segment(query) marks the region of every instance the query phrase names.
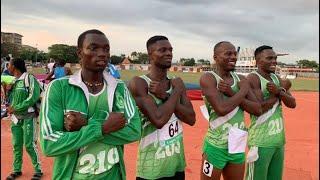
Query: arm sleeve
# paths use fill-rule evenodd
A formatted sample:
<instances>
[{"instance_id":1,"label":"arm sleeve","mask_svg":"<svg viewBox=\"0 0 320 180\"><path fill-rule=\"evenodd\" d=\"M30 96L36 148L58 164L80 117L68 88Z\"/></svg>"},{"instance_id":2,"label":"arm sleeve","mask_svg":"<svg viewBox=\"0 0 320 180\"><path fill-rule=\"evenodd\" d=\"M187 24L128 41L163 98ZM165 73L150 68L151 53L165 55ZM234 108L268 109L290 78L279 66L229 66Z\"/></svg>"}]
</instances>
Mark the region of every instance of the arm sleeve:
<instances>
[{"instance_id":1,"label":"arm sleeve","mask_svg":"<svg viewBox=\"0 0 320 180\"><path fill-rule=\"evenodd\" d=\"M117 145L121 145L130 143L139 140L141 137L141 121L138 109L134 100L132 96L129 91L125 85L125 84L120 83L120 87L117 87L114 98L114 106L113 110L119 112L124 112L125 117L127 121L127 123L125 127L118 131L109 134L104 136L104 141L106 144Z\"/></svg>"},{"instance_id":2,"label":"arm sleeve","mask_svg":"<svg viewBox=\"0 0 320 180\"><path fill-rule=\"evenodd\" d=\"M29 87L26 87L29 89L29 93L27 98L23 101L20 103L13 106L14 110L18 112L25 111L30 107L31 107L39 100L40 94L40 88L39 84L35 78L34 76L28 75L27 79L29 82Z\"/></svg>"},{"instance_id":3,"label":"arm sleeve","mask_svg":"<svg viewBox=\"0 0 320 180\"><path fill-rule=\"evenodd\" d=\"M83 127L78 131L72 132L68 132L64 131L64 113L62 97L64 93L62 92L67 88L62 88L59 81L54 81L49 85L44 97L40 112L40 142L41 148L45 156L59 156L70 152L75 151L84 146L90 143L103 138L102 134L101 125L100 121L88 120L89 124Z\"/></svg>"}]
</instances>

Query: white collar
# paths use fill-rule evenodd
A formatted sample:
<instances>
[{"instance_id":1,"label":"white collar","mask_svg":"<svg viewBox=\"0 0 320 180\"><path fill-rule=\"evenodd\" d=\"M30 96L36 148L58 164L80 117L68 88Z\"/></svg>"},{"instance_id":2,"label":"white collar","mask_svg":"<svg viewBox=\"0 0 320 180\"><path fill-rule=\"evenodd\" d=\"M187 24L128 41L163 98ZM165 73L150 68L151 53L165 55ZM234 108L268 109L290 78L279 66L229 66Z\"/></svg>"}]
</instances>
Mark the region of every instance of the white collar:
<instances>
[{"instance_id":1,"label":"white collar","mask_svg":"<svg viewBox=\"0 0 320 180\"><path fill-rule=\"evenodd\" d=\"M118 80L116 79L111 75L105 71L103 71L103 78L107 83L108 102L109 108L110 113L112 110L113 101L114 93L118 83ZM83 91L86 97L87 101L88 104L89 100L89 92L87 87L83 82L81 76L81 69L69 77L69 84L71 84L80 87Z\"/></svg>"},{"instance_id":2,"label":"white collar","mask_svg":"<svg viewBox=\"0 0 320 180\"><path fill-rule=\"evenodd\" d=\"M24 80L25 78L28 74L29 73L25 72L16 80Z\"/></svg>"}]
</instances>

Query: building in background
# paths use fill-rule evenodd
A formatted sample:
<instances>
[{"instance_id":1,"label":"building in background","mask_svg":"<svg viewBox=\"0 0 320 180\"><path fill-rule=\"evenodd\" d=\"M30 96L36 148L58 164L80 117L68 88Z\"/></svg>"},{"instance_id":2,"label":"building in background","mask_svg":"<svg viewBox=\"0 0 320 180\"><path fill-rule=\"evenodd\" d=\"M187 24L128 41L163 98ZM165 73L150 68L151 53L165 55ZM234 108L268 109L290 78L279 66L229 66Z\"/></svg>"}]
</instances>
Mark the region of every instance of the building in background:
<instances>
[{"instance_id":1,"label":"building in background","mask_svg":"<svg viewBox=\"0 0 320 180\"><path fill-rule=\"evenodd\" d=\"M17 33L3 32L1 32L1 44L4 43L10 43L22 45L22 38L23 36Z\"/></svg>"},{"instance_id":2,"label":"building in background","mask_svg":"<svg viewBox=\"0 0 320 180\"><path fill-rule=\"evenodd\" d=\"M250 48L244 48L246 49L241 49L238 55L238 59L236 63L236 67L235 71L240 74L246 75L254 70L257 70L255 57L254 56L254 49Z\"/></svg>"}]
</instances>

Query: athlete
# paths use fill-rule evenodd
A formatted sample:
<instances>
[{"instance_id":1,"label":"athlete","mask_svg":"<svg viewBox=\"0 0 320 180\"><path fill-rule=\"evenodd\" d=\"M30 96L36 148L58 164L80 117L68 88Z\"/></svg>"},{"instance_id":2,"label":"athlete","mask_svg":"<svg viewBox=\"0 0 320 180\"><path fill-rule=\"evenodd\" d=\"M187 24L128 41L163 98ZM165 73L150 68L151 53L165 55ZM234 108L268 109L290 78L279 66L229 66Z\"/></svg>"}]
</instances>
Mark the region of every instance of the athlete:
<instances>
[{"instance_id":1,"label":"athlete","mask_svg":"<svg viewBox=\"0 0 320 180\"><path fill-rule=\"evenodd\" d=\"M172 58L172 47L167 37L163 36L153 36L146 43L148 54L151 65L150 71L148 74L133 78L129 83L129 89L135 99L141 113L142 121L142 137L139 144L137 168L137 179L164 179L181 180L185 179L185 174L184 170L186 165L184 153L183 136L182 122L192 126L195 124L195 113L192 105L186 94L186 89L183 82L180 78L170 78L166 73L171 66Z\"/></svg>"},{"instance_id":2,"label":"athlete","mask_svg":"<svg viewBox=\"0 0 320 180\"><path fill-rule=\"evenodd\" d=\"M250 148L248 155L247 162L248 162L246 176L247 179L271 180L282 180L284 154L285 134L284 129L282 109L282 101L288 108L295 108L296 106L295 98L291 94L289 90L291 86L290 80L281 80L275 73L277 61L277 55L270 46L263 45L257 48L254 53L258 69L258 70L248 75L248 78L253 91L261 105L263 114L260 116L252 115L250 116L251 122L249 129L249 140L248 144Z\"/></svg>"},{"instance_id":3,"label":"athlete","mask_svg":"<svg viewBox=\"0 0 320 180\"><path fill-rule=\"evenodd\" d=\"M36 145L37 138L36 135L36 121L35 108L33 107L39 98L40 96L40 87L36 80L34 76L28 74L26 69L25 62L19 58L11 59L8 68L9 72L14 76L16 80L12 86L11 92L8 95L10 100L9 105L7 108L7 112L12 119L11 127L13 148L13 172L5 179L10 180L15 179L22 175L22 168L23 146L24 145L31 159L35 172L32 178L33 180L40 179L43 174L41 168L41 166L38 151ZM26 78L29 78L29 86L26 88L25 81Z\"/></svg>"},{"instance_id":4,"label":"athlete","mask_svg":"<svg viewBox=\"0 0 320 180\"><path fill-rule=\"evenodd\" d=\"M202 180L220 180L221 174L225 180L242 180L244 175L246 138L247 132L245 131L244 116L244 110L257 115L261 114L261 107L258 103L253 93L251 92L249 84L245 77L241 75L237 75L234 71L237 58L237 52L234 46L229 42L223 41L215 44L213 59L215 60L217 68L215 72L213 71L205 73L200 77L200 84L204 97L205 104L207 108L209 116L209 128L205 137L204 142L203 149L202 166L200 175ZM239 147L235 146L239 143Z\"/></svg>"},{"instance_id":5,"label":"athlete","mask_svg":"<svg viewBox=\"0 0 320 180\"><path fill-rule=\"evenodd\" d=\"M124 154L124 149L123 145L140 139L141 133L141 124L139 114L134 101L124 82L114 78L105 71L110 55L110 45L108 39L101 31L93 29L83 32L78 39L78 48L77 53L81 63L81 69L75 74L54 80L49 85L46 91L44 102L42 105L40 115L41 137L41 146L43 153L47 156L55 157L52 179L101 179L124 180L126 179L125 167L123 158Z\"/></svg>"}]
</instances>

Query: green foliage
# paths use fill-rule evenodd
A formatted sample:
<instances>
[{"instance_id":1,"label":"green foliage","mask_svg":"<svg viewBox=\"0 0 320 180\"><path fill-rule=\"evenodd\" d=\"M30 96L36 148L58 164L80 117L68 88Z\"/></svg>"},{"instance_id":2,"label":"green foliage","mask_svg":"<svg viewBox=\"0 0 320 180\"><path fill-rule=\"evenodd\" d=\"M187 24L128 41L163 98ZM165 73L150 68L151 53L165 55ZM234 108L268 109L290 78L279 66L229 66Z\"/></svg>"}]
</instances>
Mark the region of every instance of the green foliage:
<instances>
[{"instance_id":1,"label":"green foliage","mask_svg":"<svg viewBox=\"0 0 320 180\"><path fill-rule=\"evenodd\" d=\"M47 62L48 58L47 59L48 56L46 55L48 54L42 51L39 51L37 54L37 62Z\"/></svg>"},{"instance_id":2,"label":"green foliage","mask_svg":"<svg viewBox=\"0 0 320 180\"><path fill-rule=\"evenodd\" d=\"M297 63L300 67L309 68L319 68L319 64L315 61L311 61L306 59L301 60L297 61Z\"/></svg>"},{"instance_id":3,"label":"green foliage","mask_svg":"<svg viewBox=\"0 0 320 180\"><path fill-rule=\"evenodd\" d=\"M62 59L66 61L68 63L78 63L79 61L77 55L77 47L75 46L71 46L64 44L54 44L48 48L49 52L48 53L48 58L58 59Z\"/></svg>"},{"instance_id":4,"label":"green foliage","mask_svg":"<svg viewBox=\"0 0 320 180\"><path fill-rule=\"evenodd\" d=\"M190 58L182 58L181 57L180 62L183 66L194 66L195 64L195 59L193 58L188 59Z\"/></svg>"},{"instance_id":5,"label":"green foliage","mask_svg":"<svg viewBox=\"0 0 320 180\"><path fill-rule=\"evenodd\" d=\"M148 58L148 54L147 53L137 52L135 52L135 51L131 53L132 61L133 64L148 64L149 62Z\"/></svg>"},{"instance_id":6,"label":"green foliage","mask_svg":"<svg viewBox=\"0 0 320 180\"><path fill-rule=\"evenodd\" d=\"M30 60L33 62L42 62L46 61L47 57L47 55L45 52L41 51L39 51L35 48L30 47L22 46L18 44L10 43L4 43L2 44L1 45L1 57L6 57L9 55L7 54L12 54L12 57L15 58L19 57L25 60Z\"/></svg>"},{"instance_id":7,"label":"green foliage","mask_svg":"<svg viewBox=\"0 0 320 180\"><path fill-rule=\"evenodd\" d=\"M37 51L28 49L27 48L23 48L21 52L20 56L22 59L35 61L35 59Z\"/></svg>"},{"instance_id":8,"label":"green foliage","mask_svg":"<svg viewBox=\"0 0 320 180\"><path fill-rule=\"evenodd\" d=\"M20 53L20 58L21 58L25 60L31 60L33 62L46 62L47 60L47 53L43 52L44 51L39 51L35 49L25 48L27 47L22 47L22 49Z\"/></svg>"},{"instance_id":9,"label":"green foliage","mask_svg":"<svg viewBox=\"0 0 320 180\"><path fill-rule=\"evenodd\" d=\"M123 61L125 57L121 56L113 55L110 57L110 62L111 64L115 64L115 65L119 64Z\"/></svg>"},{"instance_id":10,"label":"green foliage","mask_svg":"<svg viewBox=\"0 0 320 180\"><path fill-rule=\"evenodd\" d=\"M208 60L200 59L196 61L198 62L197 63L201 65L210 65L210 61Z\"/></svg>"}]
</instances>

